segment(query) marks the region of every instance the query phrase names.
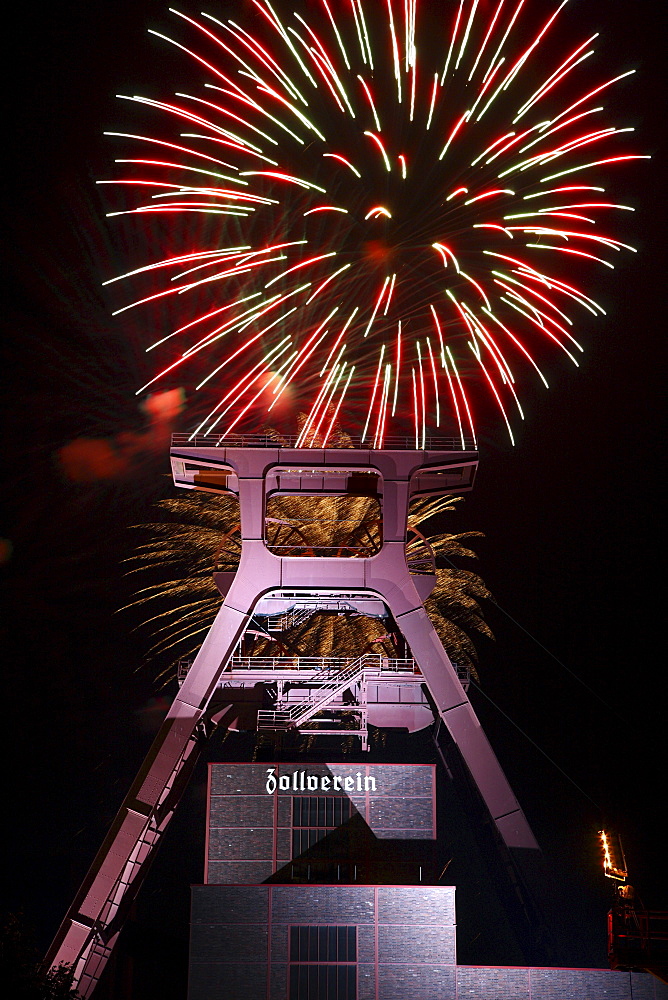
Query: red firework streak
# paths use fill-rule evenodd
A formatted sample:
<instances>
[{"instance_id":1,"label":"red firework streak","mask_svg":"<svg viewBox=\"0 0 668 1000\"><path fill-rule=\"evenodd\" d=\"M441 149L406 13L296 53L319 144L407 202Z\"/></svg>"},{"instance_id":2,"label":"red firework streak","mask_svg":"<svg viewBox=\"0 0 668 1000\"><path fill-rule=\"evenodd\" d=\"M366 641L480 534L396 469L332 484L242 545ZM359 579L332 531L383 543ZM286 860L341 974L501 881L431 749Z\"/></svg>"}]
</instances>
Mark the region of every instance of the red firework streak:
<instances>
[{"instance_id":1,"label":"red firework streak","mask_svg":"<svg viewBox=\"0 0 668 1000\"><path fill-rule=\"evenodd\" d=\"M628 129L603 124L605 92L634 70L599 80L587 71L597 34L565 50L552 36L568 0L554 5L545 20L544 6L525 0L501 0L482 9L477 0L453 0L428 11L415 0L316 2L285 12L264 0L255 0L248 25L203 14L197 19L176 11L179 36L151 32L193 61L204 86L162 101L136 96L125 98L159 114L160 136L110 132L142 151L117 160L130 174L102 182L116 188L120 201L109 214L141 217L141 226L159 225L179 251L122 275L134 292L117 311L147 309L147 322L172 306L177 321L147 348L158 361L152 376L137 392L161 386L187 388L195 433L227 433L251 421L255 427L287 391L307 415L299 443L326 440L345 400L346 422L357 419L362 442L380 447L389 433L408 433L418 443L436 431L476 442L475 413L499 412L512 442L515 415L522 417L518 385L526 377L548 383L539 365L557 348L578 365L572 313L581 308L600 316L602 308L566 277L575 268L588 278L593 263L611 267L618 251L631 248L597 228L611 212L633 210L605 196L604 178L622 162L646 158L625 150Z\"/></svg>"}]
</instances>

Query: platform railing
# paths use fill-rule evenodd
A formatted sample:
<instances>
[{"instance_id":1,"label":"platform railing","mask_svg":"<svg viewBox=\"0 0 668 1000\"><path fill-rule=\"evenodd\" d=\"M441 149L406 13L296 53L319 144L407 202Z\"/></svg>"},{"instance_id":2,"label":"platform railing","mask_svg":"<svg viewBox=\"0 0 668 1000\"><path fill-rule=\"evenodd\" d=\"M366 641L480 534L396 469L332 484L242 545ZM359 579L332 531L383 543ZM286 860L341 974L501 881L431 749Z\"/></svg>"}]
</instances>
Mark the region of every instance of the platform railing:
<instances>
[{"instance_id":1,"label":"platform railing","mask_svg":"<svg viewBox=\"0 0 668 1000\"><path fill-rule=\"evenodd\" d=\"M428 436L416 443L415 436L390 436L384 438L382 449L374 449L372 442L365 441L359 436L348 436L345 444L329 443L325 446L297 444L300 438L296 435L281 436L280 441L268 434L244 434L227 436L174 433L172 437L172 446L249 448L297 448L316 451L332 449L341 450L350 449L379 450L450 451L476 451L476 445L472 438Z\"/></svg>"},{"instance_id":2,"label":"platform railing","mask_svg":"<svg viewBox=\"0 0 668 1000\"><path fill-rule=\"evenodd\" d=\"M650 972L664 982L668 982L668 911L648 911L634 906L617 903L608 915L608 958L611 969L631 969Z\"/></svg>"},{"instance_id":3,"label":"platform railing","mask_svg":"<svg viewBox=\"0 0 668 1000\"><path fill-rule=\"evenodd\" d=\"M301 657L297 656L257 657L237 657L231 658L223 678L240 671L268 672L275 671L302 671L306 673L320 672L324 675L328 673L336 673L354 662L354 658ZM420 672L413 658L391 658L375 654L367 654L367 656L377 658L375 672L419 676ZM471 671L468 666L452 663L464 690L468 689L471 679ZM177 680L181 683L185 680L193 661L189 659L184 659L177 662ZM368 665L367 670L373 669Z\"/></svg>"},{"instance_id":4,"label":"platform railing","mask_svg":"<svg viewBox=\"0 0 668 1000\"><path fill-rule=\"evenodd\" d=\"M318 672L324 677L331 673L335 674L357 662L357 658L306 657L294 656L260 657L237 657L230 658L227 671L221 677L240 671L291 671ZM367 665L365 669L374 669L381 672L409 674L419 674L413 658L391 658L378 654L366 654ZM192 660L179 660L177 667L177 677L180 682L184 680L192 664Z\"/></svg>"}]
</instances>

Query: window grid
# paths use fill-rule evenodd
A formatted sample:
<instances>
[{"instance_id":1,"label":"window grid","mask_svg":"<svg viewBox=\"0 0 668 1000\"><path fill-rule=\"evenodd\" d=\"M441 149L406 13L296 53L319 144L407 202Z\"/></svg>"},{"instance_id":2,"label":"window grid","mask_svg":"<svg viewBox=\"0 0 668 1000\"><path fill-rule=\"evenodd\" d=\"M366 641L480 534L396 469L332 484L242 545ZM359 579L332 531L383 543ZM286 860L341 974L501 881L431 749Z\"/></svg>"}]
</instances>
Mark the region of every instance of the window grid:
<instances>
[{"instance_id":1,"label":"window grid","mask_svg":"<svg viewBox=\"0 0 668 1000\"><path fill-rule=\"evenodd\" d=\"M289 942L290 965L289 970L289 1000L356 1000L357 994L356 962L357 958L357 926L291 926Z\"/></svg>"},{"instance_id":2,"label":"window grid","mask_svg":"<svg viewBox=\"0 0 668 1000\"><path fill-rule=\"evenodd\" d=\"M354 809L349 798L342 796L295 796L292 800L292 858L297 858L332 831L350 819Z\"/></svg>"}]
</instances>

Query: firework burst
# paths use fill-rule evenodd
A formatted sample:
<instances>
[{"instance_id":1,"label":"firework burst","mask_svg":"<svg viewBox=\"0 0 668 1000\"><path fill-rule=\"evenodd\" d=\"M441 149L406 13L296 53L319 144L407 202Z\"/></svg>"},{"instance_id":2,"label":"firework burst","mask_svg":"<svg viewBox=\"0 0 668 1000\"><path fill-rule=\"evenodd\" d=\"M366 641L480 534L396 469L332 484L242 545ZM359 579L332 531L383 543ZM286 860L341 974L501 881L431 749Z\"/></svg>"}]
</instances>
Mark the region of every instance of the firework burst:
<instances>
[{"instance_id":1,"label":"firework burst","mask_svg":"<svg viewBox=\"0 0 668 1000\"><path fill-rule=\"evenodd\" d=\"M533 0L446 0L429 8L416 0L319 0L281 11L277 0L253 0L244 23L210 13L194 16L175 10L176 34L152 33L181 52L196 70L195 89L164 99L129 96L153 117L150 129L116 134L129 151L117 160L126 173L108 182L118 199L110 216L129 215L143 227L143 239L168 245L171 252L122 276L133 288L116 310L145 309L155 325L168 304L176 318L150 345L156 372L138 392L185 385L196 434L230 435L281 415L281 406L307 410L298 443L327 442L327 428L343 415L363 443L381 448L393 434L409 434L419 448L434 432L475 444L477 424L494 409L512 438L512 421L522 414L518 385L526 376L548 384L540 365L556 351L576 365L581 348L574 334L574 316L580 309L599 316L604 310L570 277L573 270L587 278L593 264L608 267L626 245L608 234L606 219L630 209L606 194L605 177L626 161L644 158L628 149L628 129L605 124L603 104L611 86L632 73L589 75L597 35L563 48L557 25L567 2L538 4Z\"/></svg>"},{"instance_id":2,"label":"firework burst","mask_svg":"<svg viewBox=\"0 0 668 1000\"><path fill-rule=\"evenodd\" d=\"M191 494L159 503L168 519L140 527L151 534L130 560L131 572L144 576L158 571L163 579L140 589L132 606L148 609L167 601L169 607L150 613L145 623L156 640L150 654L167 664L157 677L166 682L174 677L176 659L192 657L220 608L221 599L212 572L236 572L241 552L238 503L232 498ZM473 637L493 635L483 617L481 602L493 598L480 576L471 570L454 567L452 559L477 557L468 542L484 536L479 532L448 533L437 530L442 514L453 512L461 498L446 497L421 500L411 506L408 521L407 562L417 572L425 572L425 554L430 555L437 583L425 607L452 661L469 667L475 677L477 657ZM306 654L317 648L319 656L357 656L366 651L396 655L384 620L361 616L340 616L316 612L280 634L281 649L267 636L256 640L253 655ZM278 497L269 546L283 542L290 527L310 525L311 541L321 555L351 544L350 523L358 525L353 537L372 545L381 541L377 507L369 498L346 498L343 507L332 498L323 498L314 522L313 497ZM303 543L291 550L283 543L284 555L304 555Z\"/></svg>"}]
</instances>

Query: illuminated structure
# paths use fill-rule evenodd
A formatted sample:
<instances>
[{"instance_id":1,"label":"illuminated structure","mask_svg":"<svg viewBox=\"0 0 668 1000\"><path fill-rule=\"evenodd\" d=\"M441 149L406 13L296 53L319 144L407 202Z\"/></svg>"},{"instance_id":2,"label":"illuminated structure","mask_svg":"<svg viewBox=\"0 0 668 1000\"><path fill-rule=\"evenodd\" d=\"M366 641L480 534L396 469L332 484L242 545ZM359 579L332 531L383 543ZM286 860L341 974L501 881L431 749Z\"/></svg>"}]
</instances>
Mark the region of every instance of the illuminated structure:
<instances>
[{"instance_id":1,"label":"illuminated structure","mask_svg":"<svg viewBox=\"0 0 668 1000\"><path fill-rule=\"evenodd\" d=\"M635 896L635 890L628 882L628 871L621 838L610 836L602 829L599 833L601 845L604 875L613 881L615 888L614 904L608 914L608 961L611 969L633 969L649 972L668 986L668 912L647 910Z\"/></svg>"},{"instance_id":2,"label":"illuminated structure","mask_svg":"<svg viewBox=\"0 0 668 1000\"><path fill-rule=\"evenodd\" d=\"M429 442L425 451L392 442L392 449L298 449L261 438L188 440L177 435L170 450L174 480L179 487L239 496L242 548L238 572L215 574L223 604L194 662L181 670L181 686L148 756L51 947L49 963L72 962L81 996L91 996L199 754L198 749L216 727L355 733L366 747L366 723L415 731L430 724L436 715L445 724L507 848L536 848L534 837L473 711L460 678L435 633L422 604L436 581L428 550L407 557L407 516L410 499L471 490L477 465L476 451L457 449L452 441ZM212 1000L233 995L274 1000L401 1000L461 994L487 1000L492 994L560 1000L564 995L636 997L636 980L601 970L531 969L474 969L456 965L454 888L436 884L434 768L417 765L358 765L354 775L340 764L310 765L211 765L205 885L193 889L190 1000ZM356 659L258 658L241 655L245 635L275 629L313 611L382 616L397 648L397 657L363 655ZM306 524L298 531L304 555L291 537L287 556L273 532L268 542L267 511L273 497L297 494L304 497L366 497L376 499L382 531L373 551L358 542L320 555L313 547ZM647 998L664 998L657 983Z\"/></svg>"},{"instance_id":3,"label":"illuminated structure","mask_svg":"<svg viewBox=\"0 0 668 1000\"><path fill-rule=\"evenodd\" d=\"M667 1000L668 989L655 979L638 973L591 969L462 966L457 963L455 887L441 884L436 839L436 775L434 766L407 764L316 764L303 761L299 763L214 763L209 766L204 884L192 886L190 961L188 1000L223 1000L242 996L249 1000L511 1000Z\"/></svg>"},{"instance_id":4,"label":"illuminated structure","mask_svg":"<svg viewBox=\"0 0 668 1000\"><path fill-rule=\"evenodd\" d=\"M431 765L356 764L210 764L204 885L192 888L189 1000L216 1000L220 997L272 997L299 1000L321 996L329 1000L346 1000L388 992L400 998L411 978L432 990L454 978L455 954L454 888L437 884L439 868L436 852L435 767Z\"/></svg>"},{"instance_id":5,"label":"illuminated structure","mask_svg":"<svg viewBox=\"0 0 668 1000\"><path fill-rule=\"evenodd\" d=\"M199 745L218 723L236 724L245 686L259 668L263 690L273 697L273 706L257 712L256 726L303 729L326 708L332 719L356 717L356 730L365 743L366 722L420 729L432 721L434 711L443 720L459 749L504 842L510 847L536 848L534 837L475 715L463 687L422 605L434 585L435 575L422 560L412 570L406 558L407 513L410 499L471 490L477 466L476 451L458 449L454 441L430 442L426 451L406 447L406 441L388 442L388 450L291 448L258 437L233 440L200 439L190 442L177 435L170 454L176 486L239 496L242 550L237 573L216 575L224 602L167 715L152 748L50 950L48 961L73 963L78 988L85 997L91 993L108 959L123 921L195 763ZM389 660L366 656L351 662L246 664L233 657L254 613L269 617L316 609L379 615L387 619L389 630L406 642L413 656ZM274 495L318 496L361 495L377 499L383 535L377 552L353 551L319 557L304 540L304 556L284 556L268 547L265 526L267 504Z\"/></svg>"}]
</instances>

